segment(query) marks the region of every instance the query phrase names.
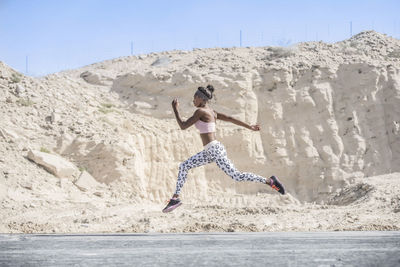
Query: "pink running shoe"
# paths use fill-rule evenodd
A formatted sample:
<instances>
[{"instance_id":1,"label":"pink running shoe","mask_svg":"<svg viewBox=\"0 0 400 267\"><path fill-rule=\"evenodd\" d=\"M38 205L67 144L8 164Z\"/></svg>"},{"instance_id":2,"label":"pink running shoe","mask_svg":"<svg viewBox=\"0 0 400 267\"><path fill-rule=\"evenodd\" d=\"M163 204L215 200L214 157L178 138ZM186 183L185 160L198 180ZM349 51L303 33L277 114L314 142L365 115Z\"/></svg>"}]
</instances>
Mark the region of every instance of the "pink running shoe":
<instances>
[{"instance_id":1,"label":"pink running shoe","mask_svg":"<svg viewBox=\"0 0 400 267\"><path fill-rule=\"evenodd\" d=\"M168 202L167 206L161 211L165 213L173 211L175 209L181 205L182 205L182 203L179 198L172 198L169 200L169 204Z\"/></svg>"},{"instance_id":2,"label":"pink running shoe","mask_svg":"<svg viewBox=\"0 0 400 267\"><path fill-rule=\"evenodd\" d=\"M273 176L271 176L270 179L271 179L271 183L270 186L277 191L283 195L285 194L285 190L283 186L280 182L277 177Z\"/></svg>"}]
</instances>

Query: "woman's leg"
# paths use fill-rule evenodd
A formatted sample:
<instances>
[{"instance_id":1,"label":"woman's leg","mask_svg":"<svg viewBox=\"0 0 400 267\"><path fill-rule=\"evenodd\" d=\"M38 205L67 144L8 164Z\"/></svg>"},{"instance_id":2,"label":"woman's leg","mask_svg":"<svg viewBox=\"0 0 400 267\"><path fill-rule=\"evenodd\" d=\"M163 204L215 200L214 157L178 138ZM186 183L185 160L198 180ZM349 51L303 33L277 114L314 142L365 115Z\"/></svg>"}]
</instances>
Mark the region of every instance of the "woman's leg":
<instances>
[{"instance_id":1,"label":"woman's leg","mask_svg":"<svg viewBox=\"0 0 400 267\"><path fill-rule=\"evenodd\" d=\"M176 186L176 190L174 196L172 197L178 197L183 186L186 180L188 171L193 168L201 166L212 162L213 160L207 154L204 150L200 152L199 152L180 164L179 167L178 178Z\"/></svg>"},{"instance_id":2,"label":"woman's leg","mask_svg":"<svg viewBox=\"0 0 400 267\"><path fill-rule=\"evenodd\" d=\"M217 166L233 179L237 181L251 181L260 182L265 184L268 182L269 185L269 179L263 177L252 173L246 172L241 172L237 170L232 162L228 159L226 151L223 145L219 143L219 145L214 148L214 147L211 148L213 153L216 157L216 162Z\"/></svg>"}]
</instances>

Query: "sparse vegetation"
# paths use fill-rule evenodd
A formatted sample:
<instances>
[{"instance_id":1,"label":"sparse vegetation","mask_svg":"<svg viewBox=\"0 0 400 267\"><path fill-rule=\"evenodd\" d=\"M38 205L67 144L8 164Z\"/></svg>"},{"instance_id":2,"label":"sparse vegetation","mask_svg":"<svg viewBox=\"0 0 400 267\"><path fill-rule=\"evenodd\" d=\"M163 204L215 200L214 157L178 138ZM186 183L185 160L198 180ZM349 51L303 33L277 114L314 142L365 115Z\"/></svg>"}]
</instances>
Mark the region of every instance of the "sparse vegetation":
<instances>
[{"instance_id":1,"label":"sparse vegetation","mask_svg":"<svg viewBox=\"0 0 400 267\"><path fill-rule=\"evenodd\" d=\"M24 106L33 106L31 105L35 104L32 100L23 98L21 98L16 101L19 105Z\"/></svg>"},{"instance_id":2,"label":"sparse vegetation","mask_svg":"<svg viewBox=\"0 0 400 267\"><path fill-rule=\"evenodd\" d=\"M47 148L43 147L42 148L41 146L40 151L46 153L50 153L50 152Z\"/></svg>"},{"instance_id":3,"label":"sparse vegetation","mask_svg":"<svg viewBox=\"0 0 400 267\"><path fill-rule=\"evenodd\" d=\"M273 53L269 56L272 58L285 58L294 55L294 53L293 49L286 47L270 47L266 49L271 52Z\"/></svg>"},{"instance_id":4,"label":"sparse vegetation","mask_svg":"<svg viewBox=\"0 0 400 267\"><path fill-rule=\"evenodd\" d=\"M102 108L104 107L100 108L99 107L99 111L102 113L106 114L114 111L112 110L114 109L106 108Z\"/></svg>"},{"instance_id":5,"label":"sparse vegetation","mask_svg":"<svg viewBox=\"0 0 400 267\"><path fill-rule=\"evenodd\" d=\"M358 43L354 41L351 41L349 45L350 47L354 48L358 48Z\"/></svg>"},{"instance_id":6,"label":"sparse vegetation","mask_svg":"<svg viewBox=\"0 0 400 267\"><path fill-rule=\"evenodd\" d=\"M114 105L109 103L103 103L100 105L104 108L108 108L109 109L113 107L114 107Z\"/></svg>"},{"instance_id":7,"label":"sparse vegetation","mask_svg":"<svg viewBox=\"0 0 400 267\"><path fill-rule=\"evenodd\" d=\"M15 83L19 83L21 81L22 77L22 75L17 73L13 73L11 78L11 82Z\"/></svg>"},{"instance_id":8,"label":"sparse vegetation","mask_svg":"<svg viewBox=\"0 0 400 267\"><path fill-rule=\"evenodd\" d=\"M393 51L389 53L388 52L388 56L394 58L400 58L400 49L398 49Z\"/></svg>"},{"instance_id":9,"label":"sparse vegetation","mask_svg":"<svg viewBox=\"0 0 400 267\"><path fill-rule=\"evenodd\" d=\"M99 111L102 113L107 114L111 112L115 112L119 114L121 114L121 112L117 110L113 109L114 105L109 103L101 103L101 107L99 107Z\"/></svg>"},{"instance_id":10,"label":"sparse vegetation","mask_svg":"<svg viewBox=\"0 0 400 267\"><path fill-rule=\"evenodd\" d=\"M80 172L87 171L87 168L83 166L79 166L79 170Z\"/></svg>"}]
</instances>

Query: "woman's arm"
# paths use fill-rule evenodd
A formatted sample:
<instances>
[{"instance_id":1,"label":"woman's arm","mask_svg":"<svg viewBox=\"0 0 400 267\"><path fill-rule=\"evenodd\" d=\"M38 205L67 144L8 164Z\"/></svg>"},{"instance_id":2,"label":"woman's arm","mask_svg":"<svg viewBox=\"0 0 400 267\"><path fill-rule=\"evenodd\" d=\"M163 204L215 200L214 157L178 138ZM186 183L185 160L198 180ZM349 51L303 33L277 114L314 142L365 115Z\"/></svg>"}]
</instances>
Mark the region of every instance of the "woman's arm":
<instances>
[{"instance_id":1,"label":"woman's arm","mask_svg":"<svg viewBox=\"0 0 400 267\"><path fill-rule=\"evenodd\" d=\"M178 123L178 124L182 130L189 128L191 126L200 119L201 115L201 111L199 109L195 111L195 112L192 117L191 116L188 120L184 121L181 118L178 109L179 103L177 99L176 98L172 101L172 105L175 115L176 119Z\"/></svg>"},{"instance_id":2,"label":"woman's arm","mask_svg":"<svg viewBox=\"0 0 400 267\"><path fill-rule=\"evenodd\" d=\"M224 114L222 113L216 112L217 114L217 119L224 120L222 121L227 121L235 124L246 128L254 131L258 131L260 130L260 126L258 124L254 125L250 125L246 123L232 117Z\"/></svg>"}]
</instances>

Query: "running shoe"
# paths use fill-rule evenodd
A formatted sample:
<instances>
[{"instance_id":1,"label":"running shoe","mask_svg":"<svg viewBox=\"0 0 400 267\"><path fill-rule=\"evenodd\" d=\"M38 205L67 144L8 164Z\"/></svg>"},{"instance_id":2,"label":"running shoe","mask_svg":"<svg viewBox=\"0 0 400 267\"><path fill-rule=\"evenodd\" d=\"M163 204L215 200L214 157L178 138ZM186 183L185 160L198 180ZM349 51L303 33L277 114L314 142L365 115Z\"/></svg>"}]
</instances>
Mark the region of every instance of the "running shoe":
<instances>
[{"instance_id":1,"label":"running shoe","mask_svg":"<svg viewBox=\"0 0 400 267\"><path fill-rule=\"evenodd\" d=\"M277 191L283 195L285 194L285 190L283 186L280 182L277 177L273 176L270 177L271 181L270 186Z\"/></svg>"},{"instance_id":2,"label":"running shoe","mask_svg":"<svg viewBox=\"0 0 400 267\"><path fill-rule=\"evenodd\" d=\"M170 212L175 209L181 205L182 205L182 203L179 198L172 198L169 200L169 204L168 202L167 206L161 211L165 213Z\"/></svg>"}]
</instances>

